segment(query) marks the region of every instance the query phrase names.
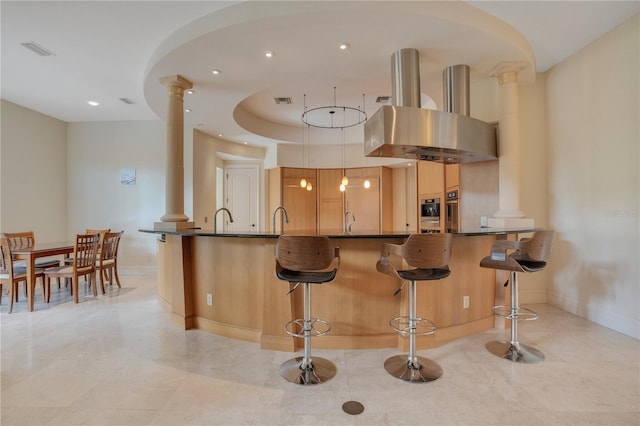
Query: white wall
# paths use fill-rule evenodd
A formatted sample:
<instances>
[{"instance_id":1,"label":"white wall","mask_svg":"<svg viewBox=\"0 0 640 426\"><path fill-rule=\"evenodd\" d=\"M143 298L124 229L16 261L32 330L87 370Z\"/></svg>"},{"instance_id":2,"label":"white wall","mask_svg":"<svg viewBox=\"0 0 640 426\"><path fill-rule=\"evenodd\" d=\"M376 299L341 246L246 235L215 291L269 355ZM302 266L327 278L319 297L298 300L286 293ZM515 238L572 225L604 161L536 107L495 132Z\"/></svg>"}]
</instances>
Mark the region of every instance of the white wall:
<instances>
[{"instance_id":1,"label":"white wall","mask_svg":"<svg viewBox=\"0 0 640 426\"><path fill-rule=\"evenodd\" d=\"M67 220L68 238L89 228L110 228L114 231L125 230L119 251L119 267L124 272L155 272L157 248L156 235L140 233L137 229L151 229L165 212L165 122L157 121L68 123L67 162L68 213ZM123 185L119 182L121 169L136 169L136 185Z\"/></svg>"},{"instance_id":2,"label":"white wall","mask_svg":"<svg viewBox=\"0 0 640 426\"><path fill-rule=\"evenodd\" d=\"M6 101L1 101L0 183L0 230L4 232L16 232L34 230L36 241L45 242L63 241L67 239L67 199L66 176L67 171L66 146L67 128L66 123Z\"/></svg>"},{"instance_id":3,"label":"white wall","mask_svg":"<svg viewBox=\"0 0 640 426\"><path fill-rule=\"evenodd\" d=\"M640 298L639 171L640 119L639 14L629 20L550 70L547 77L548 121L548 157L549 221L557 234L550 262L552 281L548 290L550 303L623 333L640 339Z\"/></svg>"}]
</instances>

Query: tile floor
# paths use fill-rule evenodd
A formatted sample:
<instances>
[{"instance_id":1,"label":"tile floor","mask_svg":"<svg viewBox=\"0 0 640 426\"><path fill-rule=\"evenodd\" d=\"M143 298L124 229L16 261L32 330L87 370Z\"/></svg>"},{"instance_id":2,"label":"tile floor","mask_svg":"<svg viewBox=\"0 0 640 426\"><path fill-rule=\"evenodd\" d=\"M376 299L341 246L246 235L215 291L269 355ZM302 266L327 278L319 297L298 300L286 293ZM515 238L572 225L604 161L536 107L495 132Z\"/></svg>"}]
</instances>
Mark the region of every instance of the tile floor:
<instances>
[{"instance_id":1,"label":"tile floor","mask_svg":"<svg viewBox=\"0 0 640 426\"><path fill-rule=\"evenodd\" d=\"M339 370L335 378L321 385L304 387L285 382L278 374L278 366L293 354L260 349L258 344L220 337L198 330L182 331L173 326L156 301L154 277L122 276L123 289L110 289L107 295L94 299L81 290L81 304L74 305L65 291L53 293L49 306L36 299L36 312L28 313L23 299L14 308L14 314L7 315L7 296L3 296L1 310L1 425L19 425L640 425L640 342L548 305L535 305L542 318L520 324L521 341L537 346L546 356L545 363L518 366L490 355L483 346L489 340L507 337L505 330L490 330L419 354L436 360L444 370L443 378L427 384L410 384L389 376L383 368L384 359L398 352L394 349L372 350L329 350L313 352L333 361ZM341 410L343 402L357 400L366 407L361 415L349 415Z\"/></svg>"}]
</instances>

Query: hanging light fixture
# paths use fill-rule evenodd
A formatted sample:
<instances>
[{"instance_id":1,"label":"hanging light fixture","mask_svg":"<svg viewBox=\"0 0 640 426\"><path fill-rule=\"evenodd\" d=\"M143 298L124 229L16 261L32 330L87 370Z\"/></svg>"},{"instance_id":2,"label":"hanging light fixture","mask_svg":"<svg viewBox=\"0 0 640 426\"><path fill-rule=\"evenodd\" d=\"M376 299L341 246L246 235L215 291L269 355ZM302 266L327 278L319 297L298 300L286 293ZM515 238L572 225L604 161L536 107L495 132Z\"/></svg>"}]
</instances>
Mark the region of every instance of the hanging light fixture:
<instances>
[{"instance_id":1,"label":"hanging light fixture","mask_svg":"<svg viewBox=\"0 0 640 426\"><path fill-rule=\"evenodd\" d=\"M364 107L364 93L363 96L363 103L362 107L338 106L336 100L336 87L334 87L334 100L333 105L316 107L317 108L307 109L306 104L306 94L305 101L304 111L301 118L302 122L308 126L329 129L338 129L342 130L342 150L343 172L345 168L345 136L344 129L358 125L366 122L367 116ZM344 173L340 185L340 191L345 191L348 184L348 179ZM342 110L342 118L341 122L337 122L335 112Z\"/></svg>"},{"instance_id":2,"label":"hanging light fixture","mask_svg":"<svg viewBox=\"0 0 640 426\"><path fill-rule=\"evenodd\" d=\"M342 164L343 174L339 188L341 192L345 191L349 181L347 177L346 178L345 165L345 136L344 129L341 129L342 133Z\"/></svg>"},{"instance_id":3,"label":"hanging light fixture","mask_svg":"<svg viewBox=\"0 0 640 426\"><path fill-rule=\"evenodd\" d=\"M302 148L302 166L304 170L305 164L305 128L303 127ZM308 186L308 183L304 177L302 177L300 181L300 187L303 188L307 188L308 191L308 187L311 187L310 182ZM306 113L306 94L303 95L304 103L304 110Z\"/></svg>"}]
</instances>

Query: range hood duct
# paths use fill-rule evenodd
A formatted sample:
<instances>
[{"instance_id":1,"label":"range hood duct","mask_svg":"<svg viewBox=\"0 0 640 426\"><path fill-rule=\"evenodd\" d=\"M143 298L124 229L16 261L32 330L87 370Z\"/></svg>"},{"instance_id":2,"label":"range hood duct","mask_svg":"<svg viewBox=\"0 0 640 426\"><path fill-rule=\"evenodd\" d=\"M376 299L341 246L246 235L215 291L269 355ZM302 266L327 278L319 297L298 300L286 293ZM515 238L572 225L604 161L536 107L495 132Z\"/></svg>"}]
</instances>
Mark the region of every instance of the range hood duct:
<instances>
[{"instance_id":1,"label":"range hood duct","mask_svg":"<svg viewBox=\"0 0 640 426\"><path fill-rule=\"evenodd\" d=\"M492 124L469 117L469 67L465 65L456 65L445 69L443 73L444 87L445 111L440 111L420 108L419 56L417 49L401 49L391 56L393 105L383 105L365 124L365 155L369 157L387 157L433 161L449 164L492 160L497 158L496 127Z\"/></svg>"}]
</instances>

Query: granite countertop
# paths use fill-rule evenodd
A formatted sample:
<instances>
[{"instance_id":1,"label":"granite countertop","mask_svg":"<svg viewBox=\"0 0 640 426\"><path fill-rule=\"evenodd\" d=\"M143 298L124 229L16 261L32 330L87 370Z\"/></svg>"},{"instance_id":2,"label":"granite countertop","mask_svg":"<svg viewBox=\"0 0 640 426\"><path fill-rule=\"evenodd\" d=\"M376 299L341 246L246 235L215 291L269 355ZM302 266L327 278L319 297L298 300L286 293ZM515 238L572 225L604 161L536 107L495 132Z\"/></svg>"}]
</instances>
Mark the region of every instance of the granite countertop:
<instances>
[{"instance_id":1,"label":"granite countertop","mask_svg":"<svg viewBox=\"0 0 640 426\"><path fill-rule=\"evenodd\" d=\"M146 229L140 229L137 231L145 233L174 235L189 236L218 237L257 238L278 238L279 234L264 233L258 232L235 232L231 233L223 232L214 233L212 229L205 229L195 228L175 231ZM453 236L471 236L494 235L501 235L536 232L537 228L470 228L455 232ZM399 232L355 231L347 236L341 229L323 233L331 238L405 238L412 234ZM316 235L315 231L311 232L307 231L286 231L283 235Z\"/></svg>"}]
</instances>

